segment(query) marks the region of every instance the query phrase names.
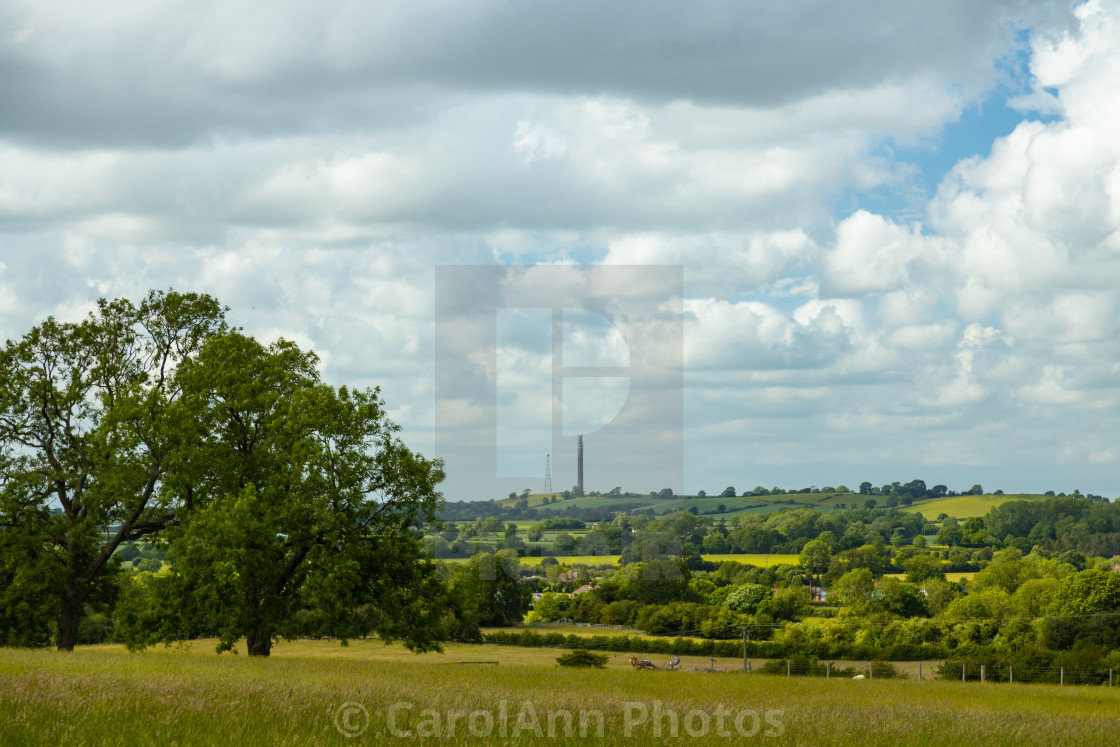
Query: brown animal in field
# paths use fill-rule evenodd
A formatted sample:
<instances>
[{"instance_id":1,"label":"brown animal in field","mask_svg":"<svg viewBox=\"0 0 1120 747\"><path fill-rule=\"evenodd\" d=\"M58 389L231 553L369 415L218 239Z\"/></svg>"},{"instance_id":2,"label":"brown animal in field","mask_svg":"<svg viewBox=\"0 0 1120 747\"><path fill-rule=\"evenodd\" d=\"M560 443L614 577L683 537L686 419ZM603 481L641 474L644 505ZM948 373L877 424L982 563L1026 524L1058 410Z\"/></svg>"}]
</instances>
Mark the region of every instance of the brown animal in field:
<instances>
[{"instance_id":1,"label":"brown animal in field","mask_svg":"<svg viewBox=\"0 0 1120 747\"><path fill-rule=\"evenodd\" d=\"M655 665L650 660L641 660L632 655L630 658L630 663L635 670L656 669Z\"/></svg>"}]
</instances>

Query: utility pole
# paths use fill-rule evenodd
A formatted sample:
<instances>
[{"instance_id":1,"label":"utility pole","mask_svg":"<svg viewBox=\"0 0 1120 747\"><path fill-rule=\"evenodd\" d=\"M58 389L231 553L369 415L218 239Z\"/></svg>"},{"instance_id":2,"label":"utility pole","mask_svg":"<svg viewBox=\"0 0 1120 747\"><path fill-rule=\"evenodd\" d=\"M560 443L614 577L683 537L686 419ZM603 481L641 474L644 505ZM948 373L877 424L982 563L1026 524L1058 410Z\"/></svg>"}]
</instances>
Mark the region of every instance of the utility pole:
<instances>
[{"instance_id":1,"label":"utility pole","mask_svg":"<svg viewBox=\"0 0 1120 747\"><path fill-rule=\"evenodd\" d=\"M743 672L748 674L747 647L747 629L745 626L743 629Z\"/></svg>"}]
</instances>

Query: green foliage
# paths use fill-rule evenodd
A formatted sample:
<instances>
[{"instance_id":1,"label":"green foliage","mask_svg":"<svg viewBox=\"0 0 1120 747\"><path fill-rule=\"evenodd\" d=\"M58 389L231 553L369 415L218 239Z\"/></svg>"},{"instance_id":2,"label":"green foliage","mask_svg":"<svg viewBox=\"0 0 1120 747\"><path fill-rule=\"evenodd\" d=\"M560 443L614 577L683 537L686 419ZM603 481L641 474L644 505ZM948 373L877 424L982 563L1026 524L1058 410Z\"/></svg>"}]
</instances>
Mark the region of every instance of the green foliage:
<instances>
[{"instance_id":1,"label":"green foliage","mask_svg":"<svg viewBox=\"0 0 1120 747\"><path fill-rule=\"evenodd\" d=\"M806 543L799 556L799 563L804 567L819 572L826 570L829 566L831 558L831 548L829 544L819 539L815 539Z\"/></svg>"},{"instance_id":2,"label":"green foliage","mask_svg":"<svg viewBox=\"0 0 1120 747\"><path fill-rule=\"evenodd\" d=\"M903 562L903 567L906 571L906 582L914 584L919 584L925 581L933 579L946 580L941 560L933 555L922 554L914 556Z\"/></svg>"},{"instance_id":3,"label":"green foliage","mask_svg":"<svg viewBox=\"0 0 1120 747\"><path fill-rule=\"evenodd\" d=\"M31 644L43 643L43 616L57 614L56 638L59 649L70 650L77 641L81 616L88 607L110 602L116 589L114 551L125 542L152 535L178 521L191 508L189 499L178 490L190 424L178 416L182 387L181 372L189 368L205 341L225 330L224 311L210 296L153 291L138 305L124 299L98 301L98 309L80 322L60 322L50 317L16 341L9 341L0 351L0 522L13 533L1 540L5 554L12 553L32 576L0 567L0 595L21 614L0 620L3 638ZM57 510L46 508L57 501Z\"/></svg>"},{"instance_id":4,"label":"green foliage","mask_svg":"<svg viewBox=\"0 0 1120 747\"><path fill-rule=\"evenodd\" d=\"M874 575L868 568L858 568L844 574L834 585L831 591L830 600L834 600L841 605L843 615L857 617L867 614L871 605L871 600L875 585Z\"/></svg>"},{"instance_id":5,"label":"green foliage","mask_svg":"<svg viewBox=\"0 0 1120 747\"><path fill-rule=\"evenodd\" d=\"M531 604L531 593L528 587L518 581L520 566L518 554L510 550L503 550L496 554L482 553L473 556L469 563L456 569L452 584L465 601L466 616L482 626L499 626L520 623Z\"/></svg>"},{"instance_id":6,"label":"green foliage","mask_svg":"<svg viewBox=\"0 0 1120 747\"><path fill-rule=\"evenodd\" d=\"M584 649L576 649L568 653L562 655L555 660L560 666L571 667L605 668L610 656L603 654L596 654Z\"/></svg>"},{"instance_id":7,"label":"green foliage","mask_svg":"<svg viewBox=\"0 0 1120 747\"><path fill-rule=\"evenodd\" d=\"M912 584L903 582L895 578L884 578L877 585L875 595L876 607L896 616L907 618L926 616L930 613L918 587Z\"/></svg>"},{"instance_id":8,"label":"green foliage","mask_svg":"<svg viewBox=\"0 0 1120 747\"><path fill-rule=\"evenodd\" d=\"M698 601L700 596L688 585L692 575L687 568L673 560L666 559L634 563L621 568L615 576L620 585L619 593L622 597L636 601L642 604L665 604L675 601Z\"/></svg>"},{"instance_id":9,"label":"green foliage","mask_svg":"<svg viewBox=\"0 0 1120 747\"><path fill-rule=\"evenodd\" d=\"M648 529L653 532L660 532L670 534L682 541L691 541L699 543L702 539L702 531L698 534L703 524L703 520L687 511L677 511L650 523Z\"/></svg>"},{"instance_id":10,"label":"green foliage","mask_svg":"<svg viewBox=\"0 0 1120 747\"><path fill-rule=\"evenodd\" d=\"M331 634L344 638L374 630L387 639L401 638L419 651L439 646L441 587L419 541L408 528L433 520L441 499L435 487L442 478L441 466L407 450L396 437L397 428L387 417L377 392L336 389L319 382L315 356L283 341L267 347L236 332L209 340L195 362L183 367L180 420L189 424L189 449L182 458L175 487L195 509L168 537L171 578L167 608L190 621L207 620L218 629L220 650L228 650L243 635L248 641L250 655L266 655L295 613L307 604L319 609Z\"/></svg>"},{"instance_id":11,"label":"green foliage","mask_svg":"<svg viewBox=\"0 0 1120 747\"><path fill-rule=\"evenodd\" d=\"M771 588L758 584L745 584L734 588L724 596L723 605L735 612L747 614L753 614L764 600L772 596Z\"/></svg>"}]
</instances>

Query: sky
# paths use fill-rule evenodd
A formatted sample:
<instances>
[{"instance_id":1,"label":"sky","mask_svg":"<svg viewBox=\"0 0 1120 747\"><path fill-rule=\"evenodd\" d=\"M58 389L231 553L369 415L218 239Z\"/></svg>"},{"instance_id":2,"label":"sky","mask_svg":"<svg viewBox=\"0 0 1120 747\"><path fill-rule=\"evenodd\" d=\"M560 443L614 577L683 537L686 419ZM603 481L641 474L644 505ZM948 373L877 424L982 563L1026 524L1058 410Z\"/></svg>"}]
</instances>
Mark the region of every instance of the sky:
<instances>
[{"instance_id":1,"label":"sky","mask_svg":"<svg viewBox=\"0 0 1120 747\"><path fill-rule=\"evenodd\" d=\"M878 484L918 478L960 489L1120 493L1120 0L757 1L389 1L123 0L109 4L0 0L0 339L17 338L46 317L77 321L102 297L140 298L152 288L211 293L230 308L229 319L264 341L283 337L319 352L325 381L379 387L409 446L448 460L447 499L489 498L543 486L547 454L555 490L575 484L575 434L585 433L585 488L681 491ZM455 266L480 269L488 285L454 285Z\"/></svg>"}]
</instances>

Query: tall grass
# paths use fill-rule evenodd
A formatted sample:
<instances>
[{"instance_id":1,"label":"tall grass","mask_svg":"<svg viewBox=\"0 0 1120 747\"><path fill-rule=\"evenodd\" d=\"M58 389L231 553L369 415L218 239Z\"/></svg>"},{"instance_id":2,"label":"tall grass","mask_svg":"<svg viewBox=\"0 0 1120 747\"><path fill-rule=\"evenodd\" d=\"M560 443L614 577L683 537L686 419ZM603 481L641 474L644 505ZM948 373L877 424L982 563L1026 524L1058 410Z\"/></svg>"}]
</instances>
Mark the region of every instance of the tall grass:
<instances>
[{"instance_id":1,"label":"tall grass","mask_svg":"<svg viewBox=\"0 0 1120 747\"><path fill-rule=\"evenodd\" d=\"M676 713L681 741L724 742L715 732L717 711L776 713L782 736L765 738L772 729L764 720L755 740L767 744L1112 744L1120 726L1120 688L977 684L949 682L818 680L777 676L629 670L624 655L612 655L612 670L575 671L516 656L498 647L449 649L449 654L412 657L399 648L361 641L348 648L318 642L277 645L274 656L265 660L215 653L205 643L186 650L161 648L134 655L115 647L89 647L64 655L52 651L0 650L0 745L263 744L381 744L399 741L390 731L387 717L393 704L412 704L397 710L396 727L413 731L424 727L422 709L463 713L455 735L472 742L465 715L475 710L508 714L508 731L527 700L544 728L547 712L566 710L575 715L574 740L578 739L578 712L602 712L607 744L647 742L655 738L650 721L625 733L627 713L638 707ZM346 738L335 725L340 705L356 702L370 714L368 729L357 738ZM711 725L707 735L693 741L684 729L689 711L701 711ZM501 741L496 727L490 738L472 741L520 743L553 742L527 734ZM342 727L361 726L361 712L337 718ZM499 659L499 665L455 662ZM670 720L662 718L663 738L669 736Z\"/></svg>"}]
</instances>

